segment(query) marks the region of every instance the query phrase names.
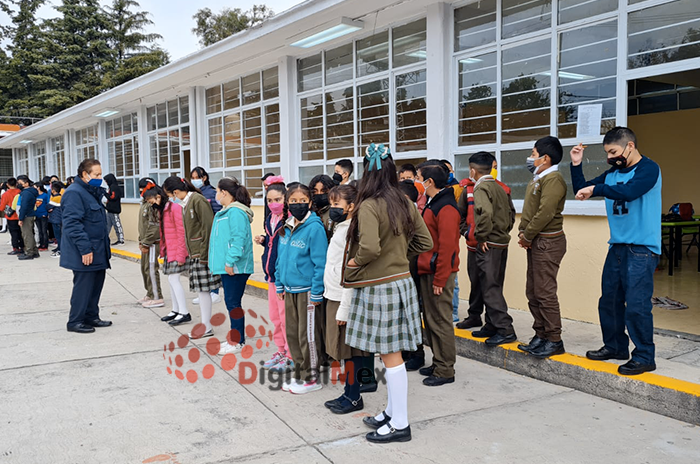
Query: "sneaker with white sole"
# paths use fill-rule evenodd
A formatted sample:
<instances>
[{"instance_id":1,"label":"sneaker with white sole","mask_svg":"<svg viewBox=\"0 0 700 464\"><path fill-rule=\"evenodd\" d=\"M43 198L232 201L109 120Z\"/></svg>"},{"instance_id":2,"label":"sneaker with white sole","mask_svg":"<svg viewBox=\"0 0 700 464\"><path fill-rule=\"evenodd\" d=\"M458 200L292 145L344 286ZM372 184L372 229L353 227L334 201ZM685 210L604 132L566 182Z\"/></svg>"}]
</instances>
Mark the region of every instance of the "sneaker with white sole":
<instances>
[{"instance_id":1,"label":"sneaker with white sole","mask_svg":"<svg viewBox=\"0 0 700 464\"><path fill-rule=\"evenodd\" d=\"M60 258L61 254L62 253L58 250L51 252L51 257L54 258Z\"/></svg>"},{"instance_id":2,"label":"sneaker with white sole","mask_svg":"<svg viewBox=\"0 0 700 464\"><path fill-rule=\"evenodd\" d=\"M227 340L226 342L222 344L219 353L221 355L223 355L231 353L237 353L241 351L244 345L239 343L240 344L231 345Z\"/></svg>"},{"instance_id":3,"label":"sneaker with white sole","mask_svg":"<svg viewBox=\"0 0 700 464\"><path fill-rule=\"evenodd\" d=\"M147 296L145 296L140 299L136 301L136 302L137 305L141 305L147 301L149 301L152 299Z\"/></svg>"},{"instance_id":4,"label":"sneaker with white sole","mask_svg":"<svg viewBox=\"0 0 700 464\"><path fill-rule=\"evenodd\" d=\"M200 336L195 336L191 333L192 332L188 333L188 338L191 340L201 339L203 338L212 337L214 334L213 329L210 329Z\"/></svg>"},{"instance_id":5,"label":"sneaker with white sole","mask_svg":"<svg viewBox=\"0 0 700 464\"><path fill-rule=\"evenodd\" d=\"M271 370L293 370L294 368L294 363L291 359L286 356L283 356L278 362L277 364L269 368Z\"/></svg>"},{"instance_id":6,"label":"sneaker with white sole","mask_svg":"<svg viewBox=\"0 0 700 464\"><path fill-rule=\"evenodd\" d=\"M221 302L222 301L220 296L216 293L211 293L212 303L212 304ZM192 300L193 304L198 305L199 305L199 298L197 297Z\"/></svg>"},{"instance_id":7,"label":"sneaker with white sole","mask_svg":"<svg viewBox=\"0 0 700 464\"><path fill-rule=\"evenodd\" d=\"M280 361L281 359L285 357L285 352L281 351L278 351L267 361L264 363L263 368L267 369L271 369L272 367L277 365Z\"/></svg>"},{"instance_id":8,"label":"sneaker with white sole","mask_svg":"<svg viewBox=\"0 0 700 464\"><path fill-rule=\"evenodd\" d=\"M299 395L308 393L322 389L322 384L317 380L302 383L292 384L289 391L293 394Z\"/></svg>"},{"instance_id":9,"label":"sneaker with white sole","mask_svg":"<svg viewBox=\"0 0 700 464\"><path fill-rule=\"evenodd\" d=\"M143 303L142 306L145 308L152 308L163 307L164 305L164 301L163 299L160 299L156 300L150 300Z\"/></svg>"},{"instance_id":10,"label":"sneaker with white sole","mask_svg":"<svg viewBox=\"0 0 700 464\"><path fill-rule=\"evenodd\" d=\"M297 385L297 384L301 385L301 382L298 380L293 378L289 380L284 382L281 387L282 391L286 392L290 392L292 385Z\"/></svg>"}]
</instances>

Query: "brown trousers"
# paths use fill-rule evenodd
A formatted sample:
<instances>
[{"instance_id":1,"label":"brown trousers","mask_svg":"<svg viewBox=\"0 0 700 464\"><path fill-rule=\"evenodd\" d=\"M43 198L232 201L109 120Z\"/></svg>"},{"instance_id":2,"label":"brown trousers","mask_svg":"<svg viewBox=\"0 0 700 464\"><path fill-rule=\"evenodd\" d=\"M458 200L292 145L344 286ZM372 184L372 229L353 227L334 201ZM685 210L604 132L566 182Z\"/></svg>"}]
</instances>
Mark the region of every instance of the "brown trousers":
<instances>
[{"instance_id":1,"label":"brown trousers","mask_svg":"<svg viewBox=\"0 0 700 464\"><path fill-rule=\"evenodd\" d=\"M24 242L24 253L29 256L39 256L39 254L35 239L34 231L35 217L33 216L29 217L29 216L22 221L23 223L21 227L22 238Z\"/></svg>"},{"instance_id":2,"label":"brown trousers","mask_svg":"<svg viewBox=\"0 0 700 464\"><path fill-rule=\"evenodd\" d=\"M453 308L452 303L456 273L451 273L440 296L436 296L433 291L433 274L420 275L420 283L422 299L425 341L425 345L430 346L433 353L433 364L435 368L433 375L444 378L450 378L455 376L454 366L456 359L456 350L452 312Z\"/></svg>"},{"instance_id":3,"label":"brown trousers","mask_svg":"<svg viewBox=\"0 0 700 464\"><path fill-rule=\"evenodd\" d=\"M324 328L317 316L321 305L314 307L314 318L312 330L313 338L309 339L308 332L309 320L307 307L309 303L309 293L294 294L285 292L285 315L286 331L289 349L295 364L295 370L294 379L310 381L318 377L318 368L321 357L320 346L319 342L323 337Z\"/></svg>"},{"instance_id":4,"label":"brown trousers","mask_svg":"<svg viewBox=\"0 0 700 464\"><path fill-rule=\"evenodd\" d=\"M533 328L538 337L554 342L561 342L561 333L562 327L561 322L560 307L557 295L557 276L561 262L566 252L566 237L562 235L555 237L548 237L536 236L527 252L527 271L526 294L530 311L534 319Z\"/></svg>"},{"instance_id":5,"label":"brown trousers","mask_svg":"<svg viewBox=\"0 0 700 464\"><path fill-rule=\"evenodd\" d=\"M491 246L488 251L484 252L479 249L476 253L475 259L482 297L486 308L486 322L484 326L485 330L496 332L506 336L514 333L512 318L508 313L508 307L503 294L503 289L507 259L508 249Z\"/></svg>"}]
</instances>

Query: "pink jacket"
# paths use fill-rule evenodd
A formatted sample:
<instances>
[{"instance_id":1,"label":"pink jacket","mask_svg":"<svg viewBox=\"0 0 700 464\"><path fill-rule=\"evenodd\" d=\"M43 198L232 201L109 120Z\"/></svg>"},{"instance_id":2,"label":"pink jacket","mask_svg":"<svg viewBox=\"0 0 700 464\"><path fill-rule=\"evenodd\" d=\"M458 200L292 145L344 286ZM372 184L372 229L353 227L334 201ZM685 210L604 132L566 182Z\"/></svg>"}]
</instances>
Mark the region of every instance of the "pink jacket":
<instances>
[{"instance_id":1,"label":"pink jacket","mask_svg":"<svg viewBox=\"0 0 700 464\"><path fill-rule=\"evenodd\" d=\"M179 205L169 202L167 203L162 214L160 252L161 258L167 256L168 262L185 262L188 255L186 245L184 226L182 214L183 208Z\"/></svg>"}]
</instances>

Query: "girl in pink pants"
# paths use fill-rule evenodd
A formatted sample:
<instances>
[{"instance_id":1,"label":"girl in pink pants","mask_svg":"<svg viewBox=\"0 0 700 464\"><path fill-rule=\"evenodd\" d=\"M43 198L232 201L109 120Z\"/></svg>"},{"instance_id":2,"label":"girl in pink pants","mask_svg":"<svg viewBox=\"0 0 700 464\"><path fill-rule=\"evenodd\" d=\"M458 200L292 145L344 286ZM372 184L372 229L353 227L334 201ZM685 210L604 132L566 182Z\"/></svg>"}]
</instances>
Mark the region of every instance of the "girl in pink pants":
<instances>
[{"instance_id":1,"label":"girl in pink pants","mask_svg":"<svg viewBox=\"0 0 700 464\"><path fill-rule=\"evenodd\" d=\"M268 286L269 316L274 327L273 340L278 350L263 366L267 369L293 369L294 365L289 353L286 335L285 316L285 302L277 297L274 283L275 267L277 256L279 230L283 228L288 214L286 209L284 200L286 192L285 185L282 176L272 176L265 179L266 193L266 200L270 213L265 220L265 234L255 237L256 242L264 247L262 260L263 268Z\"/></svg>"}]
</instances>

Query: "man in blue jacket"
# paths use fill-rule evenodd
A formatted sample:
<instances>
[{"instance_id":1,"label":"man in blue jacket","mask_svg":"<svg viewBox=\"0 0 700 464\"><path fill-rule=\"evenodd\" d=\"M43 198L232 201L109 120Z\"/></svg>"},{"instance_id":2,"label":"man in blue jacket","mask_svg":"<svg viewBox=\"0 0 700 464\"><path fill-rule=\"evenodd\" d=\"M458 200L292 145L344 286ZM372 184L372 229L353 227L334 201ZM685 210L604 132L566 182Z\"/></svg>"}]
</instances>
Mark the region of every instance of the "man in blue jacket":
<instances>
[{"instance_id":1,"label":"man in blue jacket","mask_svg":"<svg viewBox=\"0 0 700 464\"><path fill-rule=\"evenodd\" d=\"M100 187L102 183L102 170L99 161L92 159L87 159L81 162L74 183L67 188L62 198L62 234L60 266L73 271L73 286L70 314L67 326L67 331L81 333L90 333L95 331L95 327L106 327L112 325L111 321L102 321L99 316L99 301L111 255L105 206L106 202L105 190Z\"/></svg>"},{"instance_id":2,"label":"man in blue jacket","mask_svg":"<svg viewBox=\"0 0 700 464\"><path fill-rule=\"evenodd\" d=\"M18 260L30 260L40 257L34 236L35 212L36 202L38 195L37 189L33 187L33 184L26 175L21 175L17 177L17 184L21 191L18 203L18 223L22 232L22 236L25 246L23 254L18 255Z\"/></svg>"},{"instance_id":3,"label":"man in blue jacket","mask_svg":"<svg viewBox=\"0 0 700 464\"><path fill-rule=\"evenodd\" d=\"M571 150L571 171L573 186L577 199L585 200L591 197L604 197L610 230L609 251L604 265L602 279L602 295L599 301L599 314L604 344L601 349L587 352L586 356L594 361L612 359L627 360L629 356L629 337L635 345L631 360L617 369L621 375L635 375L655 370L655 346L653 340L653 321L651 301L654 283L653 277L661 251L661 195L662 181L660 168L655 162L639 153L635 135L629 128L617 127L612 129L605 135L603 143L611 169L591 181L585 181L581 164L585 147L580 144Z\"/></svg>"}]
</instances>

